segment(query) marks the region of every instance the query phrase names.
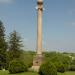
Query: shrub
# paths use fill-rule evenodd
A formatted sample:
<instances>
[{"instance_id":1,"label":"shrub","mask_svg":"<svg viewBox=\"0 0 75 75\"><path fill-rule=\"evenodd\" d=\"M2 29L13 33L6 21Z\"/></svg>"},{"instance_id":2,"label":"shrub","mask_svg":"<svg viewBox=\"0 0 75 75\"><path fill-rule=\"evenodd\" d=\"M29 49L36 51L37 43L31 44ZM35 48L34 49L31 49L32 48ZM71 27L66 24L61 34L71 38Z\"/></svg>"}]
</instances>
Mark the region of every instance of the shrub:
<instances>
[{"instance_id":1,"label":"shrub","mask_svg":"<svg viewBox=\"0 0 75 75\"><path fill-rule=\"evenodd\" d=\"M70 65L69 70L70 71L75 71L75 65Z\"/></svg>"},{"instance_id":2,"label":"shrub","mask_svg":"<svg viewBox=\"0 0 75 75\"><path fill-rule=\"evenodd\" d=\"M60 64L59 66L58 64L57 71L63 73L67 70L66 69L64 64Z\"/></svg>"},{"instance_id":3,"label":"shrub","mask_svg":"<svg viewBox=\"0 0 75 75\"><path fill-rule=\"evenodd\" d=\"M70 62L72 63L70 64L75 65L75 59Z\"/></svg>"},{"instance_id":4,"label":"shrub","mask_svg":"<svg viewBox=\"0 0 75 75\"><path fill-rule=\"evenodd\" d=\"M57 70L55 66L54 65L54 64L47 62L43 64L42 64L39 70L39 74L42 75L57 75Z\"/></svg>"},{"instance_id":5,"label":"shrub","mask_svg":"<svg viewBox=\"0 0 75 75\"><path fill-rule=\"evenodd\" d=\"M67 69L67 65L62 63L63 62L57 61L59 62L54 62L55 67L56 65L57 71L58 72L64 73Z\"/></svg>"},{"instance_id":6,"label":"shrub","mask_svg":"<svg viewBox=\"0 0 75 75\"><path fill-rule=\"evenodd\" d=\"M9 71L12 75L14 73L18 73L22 72L27 71L27 67L25 66L23 62L15 60L12 60L9 64Z\"/></svg>"}]
</instances>

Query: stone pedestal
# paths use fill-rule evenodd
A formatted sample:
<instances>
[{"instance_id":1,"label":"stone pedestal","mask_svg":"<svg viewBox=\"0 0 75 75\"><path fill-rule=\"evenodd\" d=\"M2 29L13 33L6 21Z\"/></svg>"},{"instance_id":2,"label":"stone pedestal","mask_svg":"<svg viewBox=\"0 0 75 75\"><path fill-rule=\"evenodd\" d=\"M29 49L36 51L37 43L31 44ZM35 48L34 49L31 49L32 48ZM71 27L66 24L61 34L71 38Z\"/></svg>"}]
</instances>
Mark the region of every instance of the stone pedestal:
<instances>
[{"instance_id":1,"label":"stone pedestal","mask_svg":"<svg viewBox=\"0 0 75 75\"><path fill-rule=\"evenodd\" d=\"M34 57L33 62L32 70L38 72L41 65L43 61L43 55L38 55L38 54Z\"/></svg>"}]
</instances>

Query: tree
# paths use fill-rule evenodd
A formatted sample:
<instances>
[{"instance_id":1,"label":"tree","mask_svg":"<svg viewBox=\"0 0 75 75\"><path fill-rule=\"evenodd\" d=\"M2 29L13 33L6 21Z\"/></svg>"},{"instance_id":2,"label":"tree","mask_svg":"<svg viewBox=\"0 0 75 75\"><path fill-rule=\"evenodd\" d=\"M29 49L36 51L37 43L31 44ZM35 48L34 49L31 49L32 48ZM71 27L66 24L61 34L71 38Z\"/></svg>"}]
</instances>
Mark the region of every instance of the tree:
<instances>
[{"instance_id":1,"label":"tree","mask_svg":"<svg viewBox=\"0 0 75 75\"><path fill-rule=\"evenodd\" d=\"M6 56L7 44L5 40L5 28L2 22L0 20L0 69L5 68L6 62Z\"/></svg>"},{"instance_id":2,"label":"tree","mask_svg":"<svg viewBox=\"0 0 75 75\"><path fill-rule=\"evenodd\" d=\"M51 61L50 62L54 63L55 67L56 66L58 72L58 69L62 70L63 68L64 71L68 70L68 68L71 62L71 58L68 56L64 54L56 52L49 52L47 53L46 51L45 56L45 61L43 62L47 61ZM62 59L63 59L63 60L62 61ZM59 65L60 65L60 66L59 67Z\"/></svg>"},{"instance_id":3,"label":"tree","mask_svg":"<svg viewBox=\"0 0 75 75\"><path fill-rule=\"evenodd\" d=\"M57 75L57 70L54 64L50 62L46 62L40 66L39 73L41 75Z\"/></svg>"},{"instance_id":4,"label":"tree","mask_svg":"<svg viewBox=\"0 0 75 75\"><path fill-rule=\"evenodd\" d=\"M22 43L21 38L18 33L17 31L16 33L15 29L11 34L10 32L9 43L9 54L10 60L16 59L20 57L20 54L22 45L21 41Z\"/></svg>"}]
</instances>

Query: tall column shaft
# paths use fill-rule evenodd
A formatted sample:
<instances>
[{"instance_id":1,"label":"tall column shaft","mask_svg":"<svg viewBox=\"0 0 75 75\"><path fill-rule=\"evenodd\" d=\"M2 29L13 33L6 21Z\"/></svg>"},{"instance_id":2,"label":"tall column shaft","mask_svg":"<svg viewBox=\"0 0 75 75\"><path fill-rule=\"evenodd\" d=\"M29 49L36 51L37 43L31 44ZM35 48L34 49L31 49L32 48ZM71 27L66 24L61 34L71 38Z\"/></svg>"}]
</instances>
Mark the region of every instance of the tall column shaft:
<instances>
[{"instance_id":1,"label":"tall column shaft","mask_svg":"<svg viewBox=\"0 0 75 75\"><path fill-rule=\"evenodd\" d=\"M43 9L42 11L42 5L38 5L37 18L37 54L41 55L42 53L42 13Z\"/></svg>"},{"instance_id":2,"label":"tall column shaft","mask_svg":"<svg viewBox=\"0 0 75 75\"><path fill-rule=\"evenodd\" d=\"M39 69L43 61L42 50L42 19L43 5L43 0L37 0L37 53L33 60L33 63L32 70L39 72Z\"/></svg>"}]
</instances>

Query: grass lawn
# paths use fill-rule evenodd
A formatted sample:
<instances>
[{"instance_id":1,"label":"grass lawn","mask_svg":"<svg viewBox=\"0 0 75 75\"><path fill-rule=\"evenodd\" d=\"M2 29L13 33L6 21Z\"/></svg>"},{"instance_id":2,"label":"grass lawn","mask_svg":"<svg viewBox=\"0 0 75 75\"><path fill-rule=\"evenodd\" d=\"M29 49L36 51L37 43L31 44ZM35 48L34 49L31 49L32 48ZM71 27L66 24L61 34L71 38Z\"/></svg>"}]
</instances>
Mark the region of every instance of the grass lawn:
<instances>
[{"instance_id":1,"label":"grass lawn","mask_svg":"<svg viewBox=\"0 0 75 75\"><path fill-rule=\"evenodd\" d=\"M39 75L39 74L31 72L28 72L16 74L9 74L9 72L7 71L0 71L0 75ZM58 75L75 75L75 72L66 72L64 73L58 73Z\"/></svg>"},{"instance_id":2,"label":"grass lawn","mask_svg":"<svg viewBox=\"0 0 75 75\"><path fill-rule=\"evenodd\" d=\"M16 74L9 74L9 72L7 71L0 71L0 75L39 75L36 73L32 72L28 72Z\"/></svg>"},{"instance_id":3,"label":"grass lawn","mask_svg":"<svg viewBox=\"0 0 75 75\"><path fill-rule=\"evenodd\" d=\"M75 75L75 72L66 72L64 73L58 73L58 75Z\"/></svg>"}]
</instances>

